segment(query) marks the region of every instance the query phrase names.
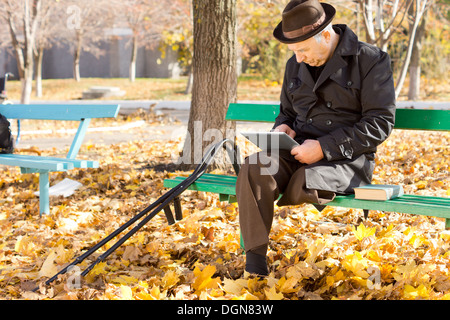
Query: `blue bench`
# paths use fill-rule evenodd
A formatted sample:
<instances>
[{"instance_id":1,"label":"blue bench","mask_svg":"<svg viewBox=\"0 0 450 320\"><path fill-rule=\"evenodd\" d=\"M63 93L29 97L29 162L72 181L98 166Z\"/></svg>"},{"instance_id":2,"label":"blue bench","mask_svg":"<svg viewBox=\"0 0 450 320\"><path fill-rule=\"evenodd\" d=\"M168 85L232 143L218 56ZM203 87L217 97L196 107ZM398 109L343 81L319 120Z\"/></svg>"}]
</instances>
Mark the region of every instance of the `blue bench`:
<instances>
[{"instance_id":1,"label":"blue bench","mask_svg":"<svg viewBox=\"0 0 450 320\"><path fill-rule=\"evenodd\" d=\"M21 168L21 173L39 173L40 214L47 214L50 212L49 195L49 173L67 171L76 168L98 168L99 165L97 161L76 159L77 155L82 143L91 119L96 118L114 118L118 115L119 109L119 105L66 105L0 105L0 113L9 119L53 120L74 121L80 121L79 127L75 135L66 158L49 157L29 155L11 154L0 154L0 165L17 166Z\"/></svg>"}]
</instances>

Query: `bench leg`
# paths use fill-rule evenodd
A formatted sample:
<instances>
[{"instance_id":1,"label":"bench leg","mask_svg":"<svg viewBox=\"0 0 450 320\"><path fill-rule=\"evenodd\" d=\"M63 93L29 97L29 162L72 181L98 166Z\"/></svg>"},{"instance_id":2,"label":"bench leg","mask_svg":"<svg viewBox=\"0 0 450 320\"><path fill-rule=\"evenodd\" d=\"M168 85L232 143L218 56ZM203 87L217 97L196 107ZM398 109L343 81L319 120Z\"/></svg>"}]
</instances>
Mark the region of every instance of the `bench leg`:
<instances>
[{"instance_id":1,"label":"bench leg","mask_svg":"<svg viewBox=\"0 0 450 320\"><path fill-rule=\"evenodd\" d=\"M445 228L446 230L450 230L450 218L446 218L445 221Z\"/></svg>"},{"instance_id":2,"label":"bench leg","mask_svg":"<svg viewBox=\"0 0 450 320\"><path fill-rule=\"evenodd\" d=\"M182 210L181 205L181 203L179 197L175 197L173 201L174 201L175 217L176 220L182 220L183 218Z\"/></svg>"},{"instance_id":3,"label":"bench leg","mask_svg":"<svg viewBox=\"0 0 450 320\"><path fill-rule=\"evenodd\" d=\"M39 173L39 192L40 212L40 216L42 216L42 214L49 214L50 212L49 199L49 173L47 172L43 172Z\"/></svg>"},{"instance_id":4,"label":"bench leg","mask_svg":"<svg viewBox=\"0 0 450 320\"><path fill-rule=\"evenodd\" d=\"M175 222L172 211L169 204L165 207L164 208L164 212L169 225L173 225Z\"/></svg>"},{"instance_id":5,"label":"bench leg","mask_svg":"<svg viewBox=\"0 0 450 320\"><path fill-rule=\"evenodd\" d=\"M364 217L365 221L366 220L368 219L369 211L368 209L363 209Z\"/></svg>"}]
</instances>

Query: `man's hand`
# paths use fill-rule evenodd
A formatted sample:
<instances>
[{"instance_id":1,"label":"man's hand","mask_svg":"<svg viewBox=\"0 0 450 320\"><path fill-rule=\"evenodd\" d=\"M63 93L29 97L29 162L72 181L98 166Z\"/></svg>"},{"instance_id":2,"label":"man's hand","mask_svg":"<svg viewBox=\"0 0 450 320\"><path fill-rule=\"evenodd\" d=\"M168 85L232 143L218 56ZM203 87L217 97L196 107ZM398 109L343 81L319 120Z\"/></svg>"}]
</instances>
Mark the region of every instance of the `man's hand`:
<instances>
[{"instance_id":1,"label":"man's hand","mask_svg":"<svg viewBox=\"0 0 450 320\"><path fill-rule=\"evenodd\" d=\"M304 141L304 143L292 149L291 153L295 158L298 161L305 164L311 164L316 162L324 158L323 152L319 142L316 140L311 140L309 139Z\"/></svg>"},{"instance_id":2,"label":"man's hand","mask_svg":"<svg viewBox=\"0 0 450 320\"><path fill-rule=\"evenodd\" d=\"M284 132L292 138L294 138L296 134L296 132L289 127L289 126L285 124L282 124L278 126L272 131L279 132Z\"/></svg>"}]
</instances>

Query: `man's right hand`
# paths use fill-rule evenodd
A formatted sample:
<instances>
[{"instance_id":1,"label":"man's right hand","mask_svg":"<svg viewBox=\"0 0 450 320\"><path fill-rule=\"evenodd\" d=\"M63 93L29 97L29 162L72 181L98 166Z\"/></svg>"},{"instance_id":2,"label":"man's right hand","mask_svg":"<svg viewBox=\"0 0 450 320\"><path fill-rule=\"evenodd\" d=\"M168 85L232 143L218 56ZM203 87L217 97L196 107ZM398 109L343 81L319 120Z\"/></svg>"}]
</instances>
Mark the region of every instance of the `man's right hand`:
<instances>
[{"instance_id":1,"label":"man's right hand","mask_svg":"<svg viewBox=\"0 0 450 320\"><path fill-rule=\"evenodd\" d=\"M296 134L296 132L287 125L286 124L282 124L273 129L273 131L278 132L284 132L290 136L291 138L295 138Z\"/></svg>"}]
</instances>

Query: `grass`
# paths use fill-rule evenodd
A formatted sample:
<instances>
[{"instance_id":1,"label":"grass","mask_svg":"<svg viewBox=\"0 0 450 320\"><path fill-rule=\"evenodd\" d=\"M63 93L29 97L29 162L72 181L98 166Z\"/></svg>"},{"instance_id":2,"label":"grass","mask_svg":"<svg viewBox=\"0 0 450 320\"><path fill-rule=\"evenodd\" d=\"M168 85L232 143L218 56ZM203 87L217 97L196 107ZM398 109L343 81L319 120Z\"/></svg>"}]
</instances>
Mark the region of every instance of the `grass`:
<instances>
[{"instance_id":1,"label":"grass","mask_svg":"<svg viewBox=\"0 0 450 320\"><path fill-rule=\"evenodd\" d=\"M83 91L87 90L93 86L107 86L118 87L126 92L125 96L115 98L113 97L106 99L133 100L173 100L178 101L191 99L191 95L185 93L188 78L172 79L146 78L138 78L134 83L125 78L82 78L80 82L70 79L57 79L43 80L43 95L40 99L35 96L34 87L31 100L43 101L50 100L60 101L81 99ZM238 92L238 100L278 100L281 85L275 82L274 83L250 77L246 77L239 81ZM21 85L19 81L8 81L7 86L8 98L12 100L20 100L20 87Z\"/></svg>"},{"instance_id":2,"label":"grass","mask_svg":"<svg viewBox=\"0 0 450 320\"><path fill-rule=\"evenodd\" d=\"M109 86L118 87L126 92L125 96L107 98L107 100L173 100L177 101L184 100L191 100L191 95L185 93L187 78L173 79L151 78L138 78L135 82L131 82L126 78L82 78L80 82L70 79L59 79L43 80L43 96L40 98L36 98L34 90L30 100L41 101L64 101L81 99L83 91L87 90L93 86ZM238 83L238 100L278 101L279 99L281 84L256 76L245 75L240 77ZM436 100L445 101L450 98L450 86L447 81L440 79L422 79L422 100ZM14 100L20 100L20 81L9 81L7 84L7 90L9 99ZM401 95L399 100L407 100L406 94L408 87L408 82L406 81Z\"/></svg>"}]
</instances>

